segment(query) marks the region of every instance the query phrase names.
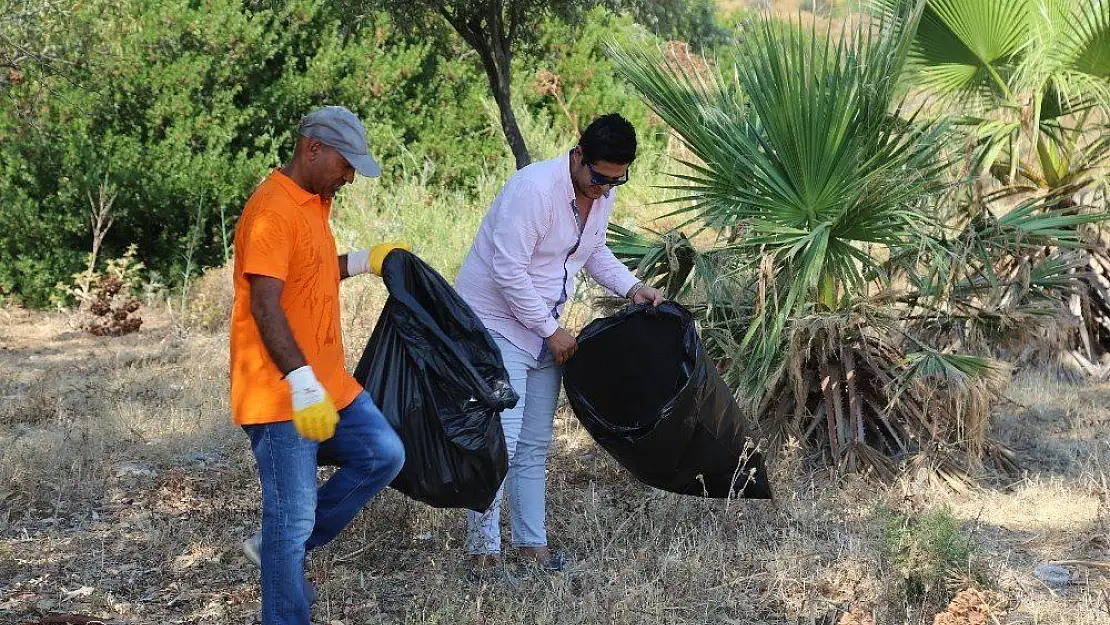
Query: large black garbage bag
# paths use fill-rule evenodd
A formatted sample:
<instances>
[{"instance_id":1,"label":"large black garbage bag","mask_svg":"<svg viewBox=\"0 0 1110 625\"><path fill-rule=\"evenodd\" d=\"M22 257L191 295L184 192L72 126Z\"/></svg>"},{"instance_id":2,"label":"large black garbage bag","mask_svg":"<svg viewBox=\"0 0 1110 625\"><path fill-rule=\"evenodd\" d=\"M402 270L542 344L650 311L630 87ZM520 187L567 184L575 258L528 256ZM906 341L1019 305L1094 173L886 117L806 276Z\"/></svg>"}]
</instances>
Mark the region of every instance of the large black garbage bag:
<instances>
[{"instance_id":1,"label":"large black garbage bag","mask_svg":"<svg viewBox=\"0 0 1110 625\"><path fill-rule=\"evenodd\" d=\"M564 387L575 414L597 442L639 480L651 486L675 493L713 497L771 498L771 491L762 456L750 448L755 441L731 392L705 353L690 311L670 301L657 308L647 305L633 306L613 316L591 322L578 337L579 349L565 366Z\"/></svg>"},{"instance_id":2,"label":"large black garbage bag","mask_svg":"<svg viewBox=\"0 0 1110 625\"><path fill-rule=\"evenodd\" d=\"M507 453L499 413L516 405L518 398L511 386L499 351L482 323L449 284L429 266L407 251L392 251L383 262L383 279L390 295L356 369L355 377L369 392L405 445L406 463L391 486L413 498L436 507L487 511L507 471Z\"/></svg>"}]
</instances>

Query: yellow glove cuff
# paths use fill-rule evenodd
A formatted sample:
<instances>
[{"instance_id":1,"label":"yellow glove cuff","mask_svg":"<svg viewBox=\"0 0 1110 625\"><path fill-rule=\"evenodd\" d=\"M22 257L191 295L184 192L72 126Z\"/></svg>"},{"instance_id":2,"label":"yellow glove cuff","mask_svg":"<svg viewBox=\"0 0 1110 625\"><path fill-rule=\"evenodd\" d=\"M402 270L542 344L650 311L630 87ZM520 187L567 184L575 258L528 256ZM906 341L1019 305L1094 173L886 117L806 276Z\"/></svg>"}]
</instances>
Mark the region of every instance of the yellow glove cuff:
<instances>
[{"instance_id":1,"label":"yellow glove cuff","mask_svg":"<svg viewBox=\"0 0 1110 625\"><path fill-rule=\"evenodd\" d=\"M389 242L379 244L371 249L369 261L370 269L376 276L381 276L382 272L382 265L387 255L392 251L396 249L401 249L407 251L411 251L411 245L405 242Z\"/></svg>"}]
</instances>

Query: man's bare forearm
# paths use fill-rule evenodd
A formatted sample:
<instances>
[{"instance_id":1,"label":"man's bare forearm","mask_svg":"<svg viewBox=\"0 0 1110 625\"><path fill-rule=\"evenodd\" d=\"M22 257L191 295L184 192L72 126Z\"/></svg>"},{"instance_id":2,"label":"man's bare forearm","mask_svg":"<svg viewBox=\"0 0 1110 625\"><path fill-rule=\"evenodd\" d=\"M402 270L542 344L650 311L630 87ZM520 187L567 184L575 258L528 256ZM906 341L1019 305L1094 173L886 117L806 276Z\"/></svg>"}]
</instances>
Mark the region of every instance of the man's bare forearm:
<instances>
[{"instance_id":1,"label":"man's bare forearm","mask_svg":"<svg viewBox=\"0 0 1110 625\"><path fill-rule=\"evenodd\" d=\"M283 284L279 279L260 276L252 277L251 290L251 312L259 331L263 343L278 368L284 375L307 364L305 357L296 342L284 312L280 305L280 297Z\"/></svg>"},{"instance_id":2,"label":"man's bare forearm","mask_svg":"<svg viewBox=\"0 0 1110 625\"><path fill-rule=\"evenodd\" d=\"M338 262L340 275L340 279L342 280L350 277L348 261L348 254L343 254L338 256Z\"/></svg>"}]
</instances>

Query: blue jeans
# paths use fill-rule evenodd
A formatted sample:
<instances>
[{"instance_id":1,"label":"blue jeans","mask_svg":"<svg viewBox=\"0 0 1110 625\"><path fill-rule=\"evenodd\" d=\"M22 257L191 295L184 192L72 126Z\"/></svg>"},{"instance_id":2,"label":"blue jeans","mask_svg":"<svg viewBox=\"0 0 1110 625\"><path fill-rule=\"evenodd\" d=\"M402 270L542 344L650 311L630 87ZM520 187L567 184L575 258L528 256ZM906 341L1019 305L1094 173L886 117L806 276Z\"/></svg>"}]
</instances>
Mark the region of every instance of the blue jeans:
<instances>
[{"instance_id":1,"label":"blue jeans","mask_svg":"<svg viewBox=\"0 0 1110 625\"><path fill-rule=\"evenodd\" d=\"M499 348L513 388L521 398L515 408L502 412L501 420L509 458L509 469L506 479L490 508L485 513L467 512L467 549L471 555L497 554L501 552L500 518L502 496L507 488L511 518L512 542L514 547L542 547L548 544L546 528L546 472L548 452L552 437L554 415L556 411L563 370L550 353L545 352L539 361L495 332L490 333Z\"/></svg>"},{"instance_id":2,"label":"blue jeans","mask_svg":"<svg viewBox=\"0 0 1110 625\"><path fill-rule=\"evenodd\" d=\"M310 625L310 604L305 592L304 563L306 551L327 544L351 521L365 504L396 477L404 463L404 449L401 441L367 393L363 392L347 407L339 411L340 419L333 437L321 444L301 437L291 421L245 426L258 466L263 498L261 556L262 625ZM340 465L339 470L317 491L317 461Z\"/></svg>"}]
</instances>

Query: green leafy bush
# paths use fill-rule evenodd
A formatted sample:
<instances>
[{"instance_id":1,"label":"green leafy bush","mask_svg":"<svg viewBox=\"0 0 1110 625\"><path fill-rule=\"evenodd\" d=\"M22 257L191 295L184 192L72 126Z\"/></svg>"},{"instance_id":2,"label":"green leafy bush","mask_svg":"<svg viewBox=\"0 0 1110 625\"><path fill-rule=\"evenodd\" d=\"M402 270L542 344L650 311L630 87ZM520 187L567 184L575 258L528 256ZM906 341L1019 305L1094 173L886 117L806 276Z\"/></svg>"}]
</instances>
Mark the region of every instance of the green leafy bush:
<instances>
[{"instance_id":1,"label":"green leafy bush","mask_svg":"<svg viewBox=\"0 0 1110 625\"><path fill-rule=\"evenodd\" d=\"M223 265L235 219L256 183L291 154L297 120L310 109L323 104L346 104L365 121L372 149L383 165L383 195L409 175L433 189L474 199L487 185L485 178L508 175L511 161L479 62L459 39L444 33L402 30L383 15L369 15L355 25L327 0L291 0L285 3L243 3L236 0L213 0L200 4L187 0L88 0L65 14L71 28L42 24L64 34L55 45L79 60L61 74L46 66L27 65L19 81L0 84L0 297L36 306L47 305L53 287L84 268L90 240L89 214L98 188L105 184L118 191L112 210L114 225L103 241L102 258L118 257L133 243L139 259L171 286L180 286L204 267ZM569 145L577 134L552 97L530 91L539 69L563 76L571 110L584 126L594 115L619 110L637 124L648 145L658 123L615 76L605 50L608 39L643 33L632 21L597 8L578 26L568 44L568 26L553 19L545 24L539 45L519 60L517 92L523 116L551 129L536 129L546 141ZM549 153L552 146L535 146L538 154Z\"/></svg>"},{"instance_id":2,"label":"green leafy bush","mask_svg":"<svg viewBox=\"0 0 1110 625\"><path fill-rule=\"evenodd\" d=\"M541 53L532 58L526 71L518 71L517 75L531 83L519 90L530 107L544 109L550 114L560 132L574 139L598 115L618 111L636 126L643 150L658 149L666 143L662 138L663 124L633 92L624 80L618 76L613 62L607 53L610 43L645 37L645 33L628 16L618 16L602 9L594 9L588 13L584 22L576 27L574 38L566 38L566 25L553 20L548 22L540 38Z\"/></svg>"},{"instance_id":3,"label":"green leafy bush","mask_svg":"<svg viewBox=\"0 0 1110 625\"><path fill-rule=\"evenodd\" d=\"M717 3L713 0L642 0L633 3L632 14L637 22L643 24L658 36L666 40L687 42L696 50L703 53L727 43L731 37L731 32L719 19L717 13Z\"/></svg>"},{"instance_id":4,"label":"green leafy bush","mask_svg":"<svg viewBox=\"0 0 1110 625\"><path fill-rule=\"evenodd\" d=\"M178 281L183 271L182 250L192 231L202 232L197 263L205 267L222 261L222 213L234 219L256 183L291 150L297 119L313 106L343 102L366 119L371 143L386 166L387 178L407 159L449 160L458 166L444 172L442 184L460 184L504 150L495 139L482 140L489 123L477 110L485 93L471 64L428 44L398 40L385 19L366 24L355 33L344 32L345 21L322 1L302 0L286 3L283 8L251 10L234 0L214 0L201 6L186 0L156 2L96 0L80 5L80 19L88 28L76 31L67 45L88 49L87 62L74 67L69 75L30 76L4 93L6 103L0 115L0 292L17 293L26 304L43 305L53 285L81 268L87 250L89 195L105 179L120 191L114 207L115 226L104 242L105 257L118 255L133 242L145 264Z\"/></svg>"}]
</instances>

